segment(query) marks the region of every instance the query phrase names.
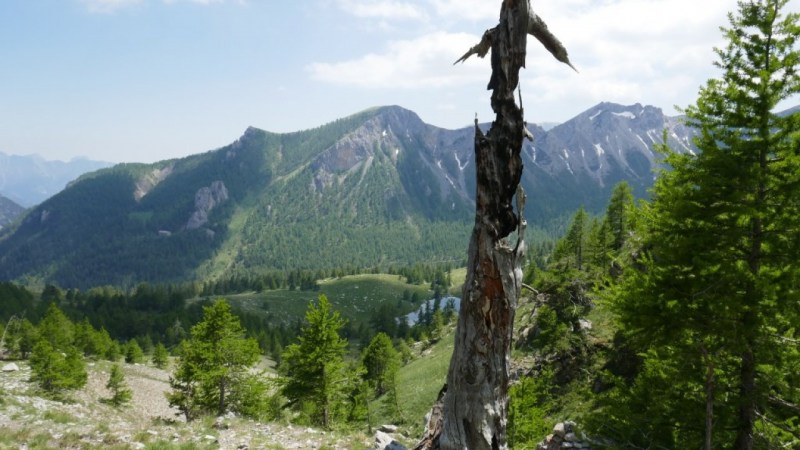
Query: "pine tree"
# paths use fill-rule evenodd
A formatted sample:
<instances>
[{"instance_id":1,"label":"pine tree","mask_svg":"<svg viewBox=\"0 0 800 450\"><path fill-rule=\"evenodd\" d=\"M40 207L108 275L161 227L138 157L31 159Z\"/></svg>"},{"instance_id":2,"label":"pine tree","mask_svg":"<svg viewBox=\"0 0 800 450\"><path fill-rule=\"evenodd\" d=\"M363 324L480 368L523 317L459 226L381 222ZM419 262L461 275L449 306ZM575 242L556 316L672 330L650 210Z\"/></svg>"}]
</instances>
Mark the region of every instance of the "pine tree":
<instances>
[{"instance_id":1,"label":"pine tree","mask_svg":"<svg viewBox=\"0 0 800 450\"><path fill-rule=\"evenodd\" d=\"M628 408L639 417L659 417L658 421L638 424L641 439L663 439L657 444L672 447L730 445L737 450L797 446L800 442L797 431L800 394L797 383L798 352L790 344L800 338L797 326L800 321L800 259L800 113L781 117L774 113L779 102L800 91L800 53L795 49L800 30L797 14L781 14L787 0L758 0L738 3L738 14L729 16L731 27L723 30L728 46L717 51L722 76L702 87L697 103L686 110L689 124L701 132L695 142L701 153L696 156L669 154L666 160L673 169L662 173L654 189L654 199L648 215L650 256L639 259L645 271L628 271L625 282L615 290L614 305L627 332L645 356L642 371L630 394L628 405L636 402L633 396L650 396L653 407L649 412Z\"/></svg>"},{"instance_id":2,"label":"pine tree","mask_svg":"<svg viewBox=\"0 0 800 450\"><path fill-rule=\"evenodd\" d=\"M125 381L124 374L119 364L114 364L112 365L108 381L105 387L112 392L112 397L107 401L114 406L120 406L130 401L132 396L132 392L127 385Z\"/></svg>"},{"instance_id":3,"label":"pine tree","mask_svg":"<svg viewBox=\"0 0 800 450\"><path fill-rule=\"evenodd\" d=\"M167 394L170 405L178 407L188 421L193 419L201 412L214 412L221 415L230 410L236 410L236 404L231 404L228 397L242 397L238 391L244 389L255 391L251 386L253 379L246 373L259 360L260 352L257 342L253 339L245 337L245 332L238 318L231 313L230 307L226 301L218 300L212 305L204 308L203 320L191 329L191 338L183 343L175 371L169 381L173 391ZM257 399L251 399L257 403Z\"/></svg>"},{"instance_id":4,"label":"pine tree","mask_svg":"<svg viewBox=\"0 0 800 450\"><path fill-rule=\"evenodd\" d=\"M52 346L48 340L40 339L35 345L31 354L30 362L31 370L31 381L35 382L46 392L57 397L62 395L68 390L78 389L86 384L87 374L82 356L75 347L68 347L65 352Z\"/></svg>"},{"instance_id":5,"label":"pine tree","mask_svg":"<svg viewBox=\"0 0 800 450\"><path fill-rule=\"evenodd\" d=\"M73 324L53 302L48 307L47 312L36 328L36 335L30 358L31 380L35 382L45 391L54 396L61 396L66 391L82 387L87 382L87 374L82 352L74 346Z\"/></svg>"},{"instance_id":6,"label":"pine tree","mask_svg":"<svg viewBox=\"0 0 800 450\"><path fill-rule=\"evenodd\" d=\"M50 303L44 317L37 326L37 332L40 339L47 340L52 348L64 352L74 345L74 332L75 326L58 307L55 303Z\"/></svg>"},{"instance_id":7,"label":"pine tree","mask_svg":"<svg viewBox=\"0 0 800 450\"><path fill-rule=\"evenodd\" d=\"M393 345L389 336L384 333L378 333L371 341L362 353L362 363L365 369L365 373L364 378L373 384L376 395L381 395L394 388L396 375L399 368L399 356Z\"/></svg>"},{"instance_id":8,"label":"pine tree","mask_svg":"<svg viewBox=\"0 0 800 450\"><path fill-rule=\"evenodd\" d=\"M586 251L587 233L587 223L588 219L584 208L582 206L574 215L569 226L566 236L556 244L556 248L554 252L553 258L557 264L561 264L565 268L573 268L578 270L582 270Z\"/></svg>"},{"instance_id":9,"label":"pine tree","mask_svg":"<svg viewBox=\"0 0 800 450\"><path fill-rule=\"evenodd\" d=\"M169 361L169 354L166 348L161 342L155 345L152 356L152 362L154 366L160 369L164 369L167 365Z\"/></svg>"},{"instance_id":10,"label":"pine tree","mask_svg":"<svg viewBox=\"0 0 800 450\"><path fill-rule=\"evenodd\" d=\"M136 339L132 339L126 343L125 348L125 362L131 364L137 364L142 362L144 358L144 353L138 343Z\"/></svg>"},{"instance_id":11,"label":"pine tree","mask_svg":"<svg viewBox=\"0 0 800 450\"><path fill-rule=\"evenodd\" d=\"M347 370L343 360L348 342L339 335L346 322L333 308L325 295L320 295L317 304L311 303L306 313L305 322L298 337L298 342L287 347L282 356L279 371L282 376L281 393L288 399L291 406L296 409L309 408L311 413L310 421L329 428L341 413L347 394Z\"/></svg>"},{"instance_id":12,"label":"pine tree","mask_svg":"<svg viewBox=\"0 0 800 450\"><path fill-rule=\"evenodd\" d=\"M635 208L632 191L630 186L627 182L623 181L614 186L606 213L605 222L605 227L611 237L610 245L612 250L620 250L626 241L634 225L633 212Z\"/></svg>"}]
</instances>

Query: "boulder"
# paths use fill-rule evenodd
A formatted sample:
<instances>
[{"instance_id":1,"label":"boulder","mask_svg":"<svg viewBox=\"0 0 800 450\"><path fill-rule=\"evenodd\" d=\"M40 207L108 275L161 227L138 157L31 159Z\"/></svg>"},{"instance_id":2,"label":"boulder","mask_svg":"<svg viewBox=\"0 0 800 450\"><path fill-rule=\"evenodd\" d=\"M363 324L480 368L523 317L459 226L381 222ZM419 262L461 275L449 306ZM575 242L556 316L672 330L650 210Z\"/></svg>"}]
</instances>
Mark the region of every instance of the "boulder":
<instances>
[{"instance_id":1,"label":"boulder","mask_svg":"<svg viewBox=\"0 0 800 450\"><path fill-rule=\"evenodd\" d=\"M381 431L377 431L375 435L375 448L378 450L407 450L404 446L395 441L390 435L385 432Z\"/></svg>"},{"instance_id":2,"label":"boulder","mask_svg":"<svg viewBox=\"0 0 800 450\"><path fill-rule=\"evenodd\" d=\"M20 370L18 365L15 363L8 363L3 366L1 370L3 371L1 372L16 372Z\"/></svg>"}]
</instances>

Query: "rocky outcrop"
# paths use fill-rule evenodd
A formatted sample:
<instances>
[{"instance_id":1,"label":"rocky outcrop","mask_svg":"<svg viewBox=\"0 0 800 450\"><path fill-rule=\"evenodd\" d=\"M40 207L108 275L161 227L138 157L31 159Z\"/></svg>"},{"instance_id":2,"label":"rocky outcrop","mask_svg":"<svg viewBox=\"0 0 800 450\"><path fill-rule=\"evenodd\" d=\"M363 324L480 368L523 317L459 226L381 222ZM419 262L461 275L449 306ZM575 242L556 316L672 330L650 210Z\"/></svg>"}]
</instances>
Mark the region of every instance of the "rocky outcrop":
<instances>
[{"instance_id":1,"label":"rocky outcrop","mask_svg":"<svg viewBox=\"0 0 800 450\"><path fill-rule=\"evenodd\" d=\"M572 449L591 449L591 446L584 437L580 438L575 434L575 423L570 421L557 423L554 427L552 433L547 436L544 440L537 445L536 450L549 450Z\"/></svg>"},{"instance_id":2,"label":"rocky outcrop","mask_svg":"<svg viewBox=\"0 0 800 450\"><path fill-rule=\"evenodd\" d=\"M398 429L395 425L383 425L375 432L375 445L374 450L407 450L405 446L396 441L390 433L397 433Z\"/></svg>"},{"instance_id":3,"label":"rocky outcrop","mask_svg":"<svg viewBox=\"0 0 800 450\"><path fill-rule=\"evenodd\" d=\"M186 230L192 230L200 228L208 222L208 215L217 206L225 202L229 199L229 193L224 183L218 180L213 182L207 187L203 187L198 190L195 195L195 210L190 217L185 226Z\"/></svg>"},{"instance_id":4,"label":"rocky outcrop","mask_svg":"<svg viewBox=\"0 0 800 450\"><path fill-rule=\"evenodd\" d=\"M160 169L155 169L148 173L137 181L135 186L134 197L137 202L141 200L145 196L156 186L170 176L174 169L174 162Z\"/></svg>"}]
</instances>

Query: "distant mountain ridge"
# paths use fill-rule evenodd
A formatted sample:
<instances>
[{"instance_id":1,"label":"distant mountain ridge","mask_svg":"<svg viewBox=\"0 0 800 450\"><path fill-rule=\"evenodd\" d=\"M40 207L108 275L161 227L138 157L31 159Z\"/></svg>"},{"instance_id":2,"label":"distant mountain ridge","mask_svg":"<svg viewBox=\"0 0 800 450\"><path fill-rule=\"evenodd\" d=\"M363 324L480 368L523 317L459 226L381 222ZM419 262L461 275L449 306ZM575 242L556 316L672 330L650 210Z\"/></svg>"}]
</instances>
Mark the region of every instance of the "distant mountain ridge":
<instances>
[{"instance_id":1,"label":"distant mountain ridge","mask_svg":"<svg viewBox=\"0 0 800 450\"><path fill-rule=\"evenodd\" d=\"M18 216L24 212L24 208L6 197L0 194L0 231L4 229L9 224L15 220Z\"/></svg>"},{"instance_id":2,"label":"distant mountain ridge","mask_svg":"<svg viewBox=\"0 0 800 450\"><path fill-rule=\"evenodd\" d=\"M323 269L352 266L369 267L463 259L474 214L475 183L472 127L449 131L425 123L413 112L394 105L370 109L310 130L279 134L250 127L233 144L201 154L150 164L121 164L82 176L63 191L27 212L23 220L0 241L0 279L26 279L57 283L64 287L85 287L107 284L128 286L143 282L185 281L216 276L259 273L266 270ZM534 138L523 147L523 184L528 194L526 214L532 229L562 223L582 204L591 212L602 212L615 183L627 179L638 196L646 195L658 157L654 150L666 129L668 145L678 151L695 151L691 144L693 131L655 107L602 103L547 131L535 125L528 126Z\"/></svg>"},{"instance_id":3,"label":"distant mountain ridge","mask_svg":"<svg viewBox=\"0 0 800 450\"><path fill-rule=\"evenodd\" d=\"M67 184L85 173L111 166L111 163L91 160L84 158L75 158L67 162L47 160L37 155L10 155L0 152L0 193L22 206L27 207L36 205L65 188Z\"/></svg>"}]
</instances>

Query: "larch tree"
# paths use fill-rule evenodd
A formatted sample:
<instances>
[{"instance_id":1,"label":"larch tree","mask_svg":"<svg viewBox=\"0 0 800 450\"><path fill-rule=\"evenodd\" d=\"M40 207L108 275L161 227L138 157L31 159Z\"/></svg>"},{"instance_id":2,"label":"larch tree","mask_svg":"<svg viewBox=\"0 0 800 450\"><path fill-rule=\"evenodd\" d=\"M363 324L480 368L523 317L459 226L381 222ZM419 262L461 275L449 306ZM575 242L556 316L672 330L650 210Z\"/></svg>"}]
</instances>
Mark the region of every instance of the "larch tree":
<instances>
[{"instance_id":1,"label":"larch tree","mask_svg":"<svg viewBox=\"0 0 800 450\"><path fill-rule=\"evenodd\" d=\"M57 396L62 395L65 391L79 388L85 385L87 380L86 366L81 352L74 346L74 325L55 304L51 302L44 317L37 326L35 341L30 354L31 380L35 382L47 393Z\"/></svg>"},{"instance_id":2,"label":"larch tree","mask_svg":"<svg viewBox=\"0 0 800 450\"><path fill-rule=\"evenodd\" d=\"M641 444L684 447L703 442L706 449L717 447L744 450L800 445L800 387L798 383L800 299L800 114L777 115L778 103L800 93L800 54L796 45L800 31L797 13L782 14L788 0L739 1L737 14L729 14L730 28L722 28L728 46L716 50L721 75L701 88L696 104L686 109L688 123L700 132L695 141L700 154L668 154L667 161L672 170L663 172L655 185L653 202L647 210L647 255L640 258L641 267L629 270L611 300L629 337L638 343L644 357L643 368L631 394L654 399L641 410L631 409L632 414L659 420L638 425L642 431L637 438Z\"/></svg>"},{"instance_id":3,"label":"larch tree","mask_svg":"<svg viewBox=\"0 0 800 450\"><path fill-rule=\"evenodd\" d=\"M485 136L475 123L476 209L475 222L468 250L467 274L462 294L461 308L457 325L454 350L448 371L447 382L440 405L434 406L434 410L440 410L442 421L430 420L425 436L416 448L429 448L482 450L507 448L506 428L508 411L509 357L515 311L522 280L521 262L525 254L524 240L525 224L523 211L525 195L520 186L523 167L520 155L524 139L531 136L526 127L522 106L516 103L520 69L525 66L528 34L533 35L560 61L571 66L564 47L530 7L528 0L502 0L498 25L486 31L479 43L470 49L457 62L463 61L474 55L482 57L491 51L492 72L488 87L492 92L490 105L497 116ZM516 242L512 243L508 238L516 232Z\"/></svg>"},{"instance_id":4,"label":"larch tree","mask_svg":"<svg viewBox=\"0 0 800 450\"><path fill-rule=\"evenodd\" d=\"M124 374L120 365L116 363L111 366L109 377L106 387L113 395L106 401L112 405L119 407L129 402L132 397L132 392L125 381Z\"/></svg>"},{"instance_id":5,"label":"larch tree","mask_svg":"<svg viewBox=\"0 0 800 450\"><path fill-rule=\"evenodd\" d=\"M611 249L616 251L620 250L626 241L633 227L632 219L633 217L632 213L635 208L633 194L630 186L627 182L623 181L614 186L606 213L605 222L605 227L611 236Z\"/></svg>"},{"instance_id":6,"label":"larch tree","mask_svg":"<svg viewBox=\"0 0 800 450\"><path fill-rule=\"evenodd\" d=\"M214 412L221 415L230 410L236 410L240 405L231 402L229 398L240 398L239 389L248 389L252 381L248 371L259 359L260 351L256 340L245 337L245 331L238 318L231 311L229 304L223 300L218 300L213 304L204 308L203 320L192 328L189 341L184 341L174 374L169 378L173 391L167 394L170 405L178 407L189 421L202 412Z\"/></svg>"},{"instance_id":7,"label":"larch tree","mask_svg":"<svg viewBox=\"0 0 800 450\"><path fill-rule=\"evenodd\" d=\"M320 295L317 303L310 304L305 316L305 323L298 337L298 342L288 346L282 354L279 369L281 376L281 392L288 400L291 407L298 410L311 411L311 422L329 428L340 414L345 403L349 388L347 367L344 360L348 341L339 335L346 322L337 311L334 311L326 295Z\"/></svg>"}]
</instances>

